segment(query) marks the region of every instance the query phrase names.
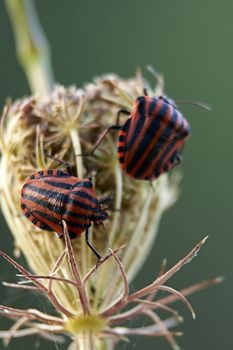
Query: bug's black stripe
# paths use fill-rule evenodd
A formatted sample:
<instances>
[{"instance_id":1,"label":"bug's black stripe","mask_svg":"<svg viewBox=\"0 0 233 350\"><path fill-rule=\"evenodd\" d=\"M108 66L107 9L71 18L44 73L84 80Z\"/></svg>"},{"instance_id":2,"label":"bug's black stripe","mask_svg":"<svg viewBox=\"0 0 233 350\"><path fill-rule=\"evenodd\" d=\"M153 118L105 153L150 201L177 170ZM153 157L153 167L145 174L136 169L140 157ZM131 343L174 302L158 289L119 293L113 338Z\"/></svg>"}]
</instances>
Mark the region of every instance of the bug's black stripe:
<instances>
[{"instance_id":1,"label":"bug's black stripe","mask_svg":"<svg viewBox=\"0 0 233 350\"><path fill-rule=\"evenodd\" d=\"M70 231L68 232L70 239L73 239L77 237L77 234L74 232Z\"/></svg>"},{"instance_id":2,"label":"bug's black stripe","mask_svg":"<svg viewBox=\"0 0 233 350\"><path fill-rule=\"evenodd\" d=\"M125 141L125 136L124 135L121 135L118 137L118 141L121 142Z\"/></svg>"},{"instance_id":3,"label":"bug's black stripe","mask_svg":"<svg viewBox=\"0 0 233 350\"><path fill-rule=\"evenodd\" d=\"M73 211L67 210L65 210L62 214L62 218L67 221L71 217L78 219L81 219L94 221L99 220L103 221L107 219L108 215L106 212L102 211L99 211L96 216L96 214L80 214Z\"/></svg>"},{"instance_id":4,"label":"bug's black stripe","mask_svg":"<svg viewBox=\"0 0 233 350\"><path fill-rule=\"evenodd\" d=\"M151 102L149 107L148 116L153 116L153 112L154 112L156 105L157 107L158 100L157 98L153 98Z\"/></svg>"},{"instance_id":5,"label":"bug's black stripe","mask_svg":"<svg viewBox=\"0 0 233 350\"><path fill-rule=\"evenodd\" d=\"M135 174L136 178L140 177L146 172L157 155L160 151L167 143L168 139L172 133L174 129L174 125L176 124L177 117L177 113L174 109L170 121L167 126L163 131L163 132L154 148L152 149L148 155L148 156L141 165L140 167ZM156 169L158 168L156 165Z\"/></svg>"},{"instance_id":6,"label":"bug's black stripe","mask_svg":"<svg viewBox=\"0 0 233 350\"><path fill-rule=\"evenodd\" d=\"M97 207L93 207L88 204L82 202L74 199L73 198L69 198L67 202L67 204L71 205L75 207L85 209L89 211L96 212L94 213L99 213L99 208Z\"/></svg>"},{"instance_id":7,"label":"bug's black stripe","mask_svg":"<svg viewBox=\"0 0 233 350\"><path fill-rule=\"evenodd\" d=\"M39 198L35 196L29 195L25 193L21 193L24 198L29 200L41 206L57 213L61 215L65 207L64 205L60 206L55 205L57 204L52 204L45 200ZM80 201L75 200L66 196L67 197L68 197L67 201L64 203L67 205L69 204L74 206L75 207L85 209L89 211L91 211L95 213L99 213L99 208L92 207Z\"/></svg>"},{"instance_id":8,"label":"bug's black stripe","mask_svg":"<svg viewBox=\"0 0 233 350\"><path fill-rule=\"evenodd\" d=\"M71 211L67 209L63 211L62 215L65 220L66 220L65 217L70 218L68 217L73 217L79 219L89 220L90 219L90 215L81 214Z\"/></svg>"},{"instance_id":9,"label":"bug's black stripe","mask_svg":"<svg viewBox=\"0 0 233 350\"><path fill-rule=\"evenodd\" d=\"M81 187L88 188L92 188L93 186L91 182L92 181L78 181L77 183L73 184L66 183L62 182L58 182L49 180L44 180L44 182L52 186L57 188L61 188L69 190L75 187Z\"/></svg>"},{"instance_id":10,"label":"bug's black stripe","mask_svg":"<svg viewBox=\"0 0 233 350\"><path fill-rule=\"evenodd\" d=\"M119 146L117 150L119 153L124 152L125 147L121 146Z\"/></svg>"},{"instance_id":11,"label":"bug's black stripe","mask_svg":"<svg viewBox=\"0 0 233 350\"><path fill-rule=\"evenodd\" d=\"M38 210L33 210L33 214L36 215L38 215L42 217L52 223L58 226L60 226L61 220L59 220L56 218L48 214L47 212ZM41 222L41 219L37 218L39 222L40 220Z\"/></svg>"},{"instance_id":12,"label":"bug's black stripe","mask_svg":"<svg viewBox=\"0 0 233 350\"><path fill-rule=\"evenodd\" d=\"M25 194L27 193L22 193L22 197L35 203L43 207L60 215L62 215L61 214L63 210L63 206L59 206L55 204L51 204L51 203L47 201L31 195Z\"/></svg>"},{"instance_id":13,"label":"bug's black stripe","mask_svg":"<svg viewBox=\"0 0 233 350\"><path fill-rule=\"evenodd\" d=\"M137 122L135 126L134 127L134 131L132 136L126 146L126 151L130 150L130 149L134 144L137 138L140 133L141 129L142 129L146 119L145 112L145 97L141 97L139 98L138 99L139 102L138 107L138 111L139 117Z\"/></svg>"},{"instance_id":14,"label":"bug's black stripe","mask_svg":"<svg viewBox=\"0 0 233 350\"><path fill-rule=\"evenodd\" d=\"M188 127L185 127L185 121L183 116L181 114L182 119L182 123L180 128L179 131L179 138L183 139L187 137L191 132L191 128L188 124Z\"/></svg>"},{"instance_id":15,"label":"bug's black stripe","mask_svg":"<svg viewBox=\"0 0 233 350\"><path fill-rule=\"evenodd\" d=\"M77 182L74 186L75 187L79 187L92 188L93 186L92 182L90 181L81 181Z\"/></svg>"},{"instance_id":16,"label":"bug's black stripe","mask_svg":"<svg viewBox=\"0 0 233 350\"><path fill-rule=\"evenodd\" d=\"M90 221L89 223L87 223L83 224L85 223L80 223L76 222L66 221L67 225L71 227L76 227L85 229L90 227L91 225Z\"/></svg>"},{"instance_id":17,"label":"bug's black stripe","mask_svg":"<svg viewBox=\"0 0 233 350\"><path fill-rule=\"evenodd\" d=\"M42 206L43 207L52 211L57 214L61 215L64 217L71 217L69 216L79 219L89 219L90 217L89 215L81 214L75 212L67 209L64 208L66 207L55 205L57 204L52 205L47 201L45 201L39 198L31 196L25 193L23 193L22 196L26 199L28 199L37 204ZM88 208L86 209L91 210L89 206L86 207ZM26 208L25 204L21 206Z\"/></svg>"},{"instance_id":18,"label":"bug's black stripe","mask_svg":"<svg viewBox=\"0 0 233 350\"><path fill-rule=\"evenodd\" d=\"M57 219L45 212L39 211L40 210L36 210L32 212L44 218L50 222L56 224L57 226L61 226L61 220ZM91 224L89 223L80 223L67 220L65 220L67 225L72 227L85 228L83 229L90 227Z\"/></svg>"},{"instance_id":19,"label":"bug's black stripe","mask_svg":"<svg viewBox=\"0 0 233 350\"><path fill-rule=\"evenodd\" d=\"M57 170L57 176L62 177L71 177L71 175L60 170Z\"/></svg>"},{"instance_id":20,"label":"bug's black stripe","mask_svg":"<svg viewBox=\"0 0 233 350\"><path fill-rule=\"evenodd\" d=\"M45 197L49 200L49 199L53 198L58 202L64 203L62 204L64 205L66 203L69 197L69 196L65 194L60 192L54 191L49 190L35 186L29 183L25 185L26 190L27 189L29 189L33 192L36 193Z\"/></svg>"},{"instance_id":21,"label":"bug's black stripe","mask_svg":"<svg viewBox=\"0 0 233 350\"><path fill-rule=\"evenodd\" d=\"M176 126L178 135L179 135L179 138L186 138L191 132L191 128L187 121L185 124L185 119L182 114L182 113L178 111L179 119Z\"/></svg>"},{"instance_id":22,"label":"bug's black stripe","mask_svg":"<svg viewBox=\"0 0 233 350\"><path fill-rule=\"evenodd\" d=\"M122 127L121 130L125 132L127 132L129 128L131 122L131 118L128 118L125 123ZM122 134L121 136L123 136Z\"/></svg>"},{"instance_id":23,"label":"bug's black stripe","mask_svg":"<svg viewBox=\"0 0 233 350\"><path fill-rule=\"evenodd\" d=\"M169 171L173 168L180 163L181 160L180 149L179 150L175 149L171 156L170 157L170 158L167 162L162 165L162 167L164 170L164 172Z\"/></svg>"},{"instance_id":24,"label":"bug's black stripe","mask_svg":"<svg viewBox=\"0 0 233 350\"><path fill-rule=\"evenodd\" d=\"M167 172L169 168L169 164L165 163L167 164L164 164L164 166L162 168L164 172Z\"/></svg>"},{"instance_id":25,"label":"bug's black stripe","mask_svg":"<svg viewBox=\"0 0 233 350\"><path fill-rule=\"evenodd\" d=\"M156 118L152 118L151 121L150 125L146 132L145 137L142 138L142 140L135 151L134 150L134 155L131 160L126 169L126 171L130 173L136 165L138 161L143 155L146 150L146 149L153 138L156 137L156 133L160 130L161 124L161 122L166 114L168 109L168 104L164 103L163 103L157 117ZM154 111L155 102L158 102L154 100L151 104L150 109Z\"/></svg>"},{"instance_id":26,"label":"bug's black stripe","mask_svg":"<svg viewBox=\"0 0 233 350\"><path fill-rule=\"evenodd\" d=\"M57 188L60 188L69 190L73 188L73 185L68 183L60 182L53 181L49 180L44 180L45 183Z\"/></svg>"},{"instance_id":27,"label":"bug's black stripe","mask_svg":"<svg viewBox=\"0 0 233 350\"><path fill-rule=\"evenodd\" d=\"M32 223L38 227L39 227L44 230L51 231L53 231L53 229L49 226L45 224L40 222L37 217L34 216L34 212L32 211L31 211L25 204L24 209L29 210L24 213L27 218L29 218L29 219Z\"/></svg>"},{"instance_id":28,"label":"bug's black stripe","mask_svg":"<svg viewBox=\"0 0 233 350\"><path fill-rule=\"evenodd\" d=\"M39 227L43 230L49 231L53 231L55 230L48 225L44 223L41 223Z\"/></svg>"},{"instance_id":29,"label":"bug's black stripe","mask_svg":"<svg viewBox=\"0 0 233 350\"><path fill-rule=\"evenodd\" d=\"M165 151L164 151L162 155L156 164L156 166L154 170L156 172L161 171L161 167L163 162L165 158L169 153L175 145L177 143L177 139L175 138L173 139L172 139L170 143L167 147ZM171 159L169 159L168 162L169 164L171 161ZM164 165L166 165L165 163Z\"/></svg>"},{"instance_id":30,"label":"bug's black stripe","mask_svg":"<svg viewBox=\"0 0 233 350\"><path fill-rule=\"evenodd\" d=\"M80 191L72 191L71 193L72 195L76 195L89 200L90 201L96 204L97 205L99 205L98 200L94 197L83 191L79 190Z\"/></svg>"}]
</instances>

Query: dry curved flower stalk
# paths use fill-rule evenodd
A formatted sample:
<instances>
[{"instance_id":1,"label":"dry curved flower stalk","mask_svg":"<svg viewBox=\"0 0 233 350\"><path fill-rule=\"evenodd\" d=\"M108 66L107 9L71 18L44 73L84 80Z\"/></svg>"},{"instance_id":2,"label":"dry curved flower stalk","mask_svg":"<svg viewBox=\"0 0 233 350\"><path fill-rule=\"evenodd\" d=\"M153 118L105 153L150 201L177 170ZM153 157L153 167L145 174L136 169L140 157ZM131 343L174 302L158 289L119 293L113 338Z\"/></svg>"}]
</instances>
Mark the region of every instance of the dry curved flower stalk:
<instances>
[{"instance_id":1,"label":"dry curved flower stalk","mask_svg":"<svg viewBox=\"0 0 233 350\"><path fill-rule=\"evenodd\" d=\"M167 175L161 176L154 184L153 189L147 182L132 180L121 172L116 155L116 133L109 134L93 156L85 158L79 155L90 149L106 126L115 122L116 114L120 108L131 108L134 98L141 94L146 83L139 72L134 78L125 81L114 75L108 75L97 79L83 89L56 87L46 99L34 96L20 100L6 106L1 120L0 137L1 161L0 167L1 181L1 207L15 240L15 254L23 253L31 270L27 270L1 251L1 255L11 263L31 284L4 284L8 286L27 289L46 294L59 316L51 316L34 309L24 310L15 309L7 306L0 306L0 313L7 317L17 320L11 330L1 332L0 336L7 342L13 337L37 334L49 340L53 340L51 333L57 334L56 341L61 341L60 334L69 334L73 341L69 349L113 349L118 340L126 340L128 335L137 334L152 336L164 336L170 343L174 349L178 349L171 327L180 321L177 312L167 305L180 298L194 315L190 305L184 296L211 283L218 283L218 279L194 286L181 293L163 284L196 254L204 240L195 247L188 255L169 270L163 273L150 285L133 294L129 294L129 283L135 276L146 259L155 239L160 219L164 211L175 202L178 194L176 174L169 179ZM44 155L48 154L71 164L75 175L81 178L93 172L96 191L98 196L113 196L112 210L106 228L109 238L110 252L107 246L105 234L101 227L94 227L92 231L92 240L94 245L104 258L96 268L96 258L87 246L83 236L70 242L67 232L64 240L59 240L54 233L38 230L23 216L20 207L20 190L26 178L36 171L60 166L55 160ZM148 327L131 329L120 325L130 318L137 317L144 313L152 323ZM164 309L173 314L169 319L161 320L155 310ZM173 296L154 301L158 290L168 291ZM156 95L162 94L162 78L154 91L148 86L149 93ZM128 311L123 310L128 305L132 306Z\"/></svg>"}]
</instances>

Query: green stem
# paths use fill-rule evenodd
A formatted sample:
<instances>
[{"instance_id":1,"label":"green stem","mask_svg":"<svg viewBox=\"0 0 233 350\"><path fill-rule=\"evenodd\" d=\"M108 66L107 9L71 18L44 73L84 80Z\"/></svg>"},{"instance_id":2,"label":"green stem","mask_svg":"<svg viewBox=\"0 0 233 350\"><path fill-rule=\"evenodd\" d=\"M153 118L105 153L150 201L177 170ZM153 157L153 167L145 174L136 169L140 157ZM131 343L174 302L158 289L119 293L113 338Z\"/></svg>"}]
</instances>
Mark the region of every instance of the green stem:
<instances>
[{"instance_id":1,"label":"green stem","mask_svg":"<svg viewBox=\"0 0 233 350\"><path fill-rule=\"evenodd\" d=\"M38 93L41 95L45 95L50 92L53 84L53 77L50 56L49 44L41 27L36 11L33 0L5 0L5 2L11 21L15 38L17 53L19 61L23 68L27 77L30 87L32 93Z\"/></svg>"}]
</instances>

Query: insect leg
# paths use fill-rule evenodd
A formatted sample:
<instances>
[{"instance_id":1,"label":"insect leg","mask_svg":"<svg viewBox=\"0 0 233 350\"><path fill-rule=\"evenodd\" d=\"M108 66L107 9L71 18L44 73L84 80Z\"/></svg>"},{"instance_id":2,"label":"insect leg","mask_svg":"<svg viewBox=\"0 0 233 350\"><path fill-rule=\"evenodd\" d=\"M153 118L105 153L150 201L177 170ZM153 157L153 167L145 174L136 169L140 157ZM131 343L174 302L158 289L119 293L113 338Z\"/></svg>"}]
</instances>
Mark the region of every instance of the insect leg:
<instances>
[{"instance_id":1,"label":"insect leg","mask_svg":"<svg viewBox=\"0 0 233 350\"><path fill-rule=\"evenodd\" d=\"M122 114L129 116L131 114L128 110L122 109L118 111L116 117L116 125L119 126L120 118Z\"/></svg>"},{"instance_id":2,"label":"insect leg","mask_svg":"<svg viewBox=\"0 0 233 350\"><path fill-rule=\"evenodd\" d=\"M85 232L85 236L86 242L87 244L96 256L98 259L99 261L101 258L101 256L91 243L90 244L89 237L89 230L88 228Z\"/></svg>"},{"instance_id":3,"label":"insect leg","mask_svg":"<svg viewBox=\"0 0 233 350\"><path fill-rule=\"evenodd\" d=\"M87 157L94 154L94 153L97 148L101 143L109 132L112 130L120 130L121 128L121 126L119 125L111 125L107 127L102 133L95 144L92 149L85 154L83 154L80 156Z\"/></svg>"},{"instance_id":4,"label":"insect leg","mask_svg":"<svg viewBox=\"0 0 233 350\"><path fill-rule=\"evenodd\" d=\"M67 170L68 174L71 175L72 175L71 164L60 159L55 156L52 156L46 153L45 152L45 157L55 160L58 163L64 165Z\"/></svg>"},{"instance_id":5,"label":"insect leg","mask_svg":"<svg viewBox=\"0 0 233 350\"><path fill-rule=\"evenodd\" d=\"M119 130L121 129L121 125L119 125L120 117L121 113L122 114L130 115L131 113L128 111L124 109L122 109L118 111L116 118L116 123L115 125L111 125L106 128L99 137L92 149L86 153L79 155L80 156L87 157L94 154L95 151L107 135L111 130Z\"/></svg>"},{"instance_id":6,"label":"insect leg","mask_svg":"<svg viewBox=\"0 0 233 350\"><path fill-rule=\"evenodd\" d=\"M99 204L102 204L100 205L107 203L109 203L110 202L111 204L114 198L113 195L107 195L105 196L104 196L98 199Z\"/></svg>"}]
</instances>

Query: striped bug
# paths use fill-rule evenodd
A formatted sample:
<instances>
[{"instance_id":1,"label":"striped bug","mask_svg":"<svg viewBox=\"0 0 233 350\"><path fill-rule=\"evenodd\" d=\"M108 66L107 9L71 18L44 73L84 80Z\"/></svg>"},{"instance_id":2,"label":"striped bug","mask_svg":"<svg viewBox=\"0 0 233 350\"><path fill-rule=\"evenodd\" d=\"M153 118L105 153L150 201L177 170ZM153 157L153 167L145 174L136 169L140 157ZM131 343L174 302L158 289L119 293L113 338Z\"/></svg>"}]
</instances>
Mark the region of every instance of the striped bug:
<instances>
[{"instance_id":1,"label":"striped bug","mask_svg":"<svg viewBox=\"0 0 233 350\"><path fill-rule=\"evenodd\" d=\"M178 109L175 102L163 96L157 97L150 97L146 95L138 97L135 101L131 112L124 110L118 112L116 125L112 125L106 128L106 129L97 141L90 154L92 154L99 145L110 130L119 130L117 143L118 157L122 169L132 178L143 180L153 180L159 177L160 175L169 171L179 163L181 159L181 153L183 149L185 141L190 137L191 129L187 121ZM119 118L122 113L127 114L129 117L123 125L119 125Z\"/></svg>"},{"instance_id":2,"label":"striped bug","mask_svg":"<svg viewBox=\"0 0 233 350\"><path fill-rule=\"evenodd\" d=\"M97 200L91 178L80 179L60 170L54 169L40 171L28 177L22 188L21 195L21 207L26 217L36 226L43 230L51 231L55 231L59 237L63 237L62 220L66 222L70 238L74 238L80 235L84 230L87 245L91 248L95 255L100 259L100 255L92 245L89 240L89 228L92 223L101 223L107 219L108 215L102 207L103 201Z\"/></svg>"},{"instance_id":3,"label":"striped bug","mask_svg":"<svg viewBox=\"0 0 233 350\"><path fill-rule=\"evenodd\" d=\"M122 168L128 175L136 179L147 180L153 180L159 177L160 175L169 171L179 163L181 159L181 153L185 142L190 135L191 129L187 121L183 116L173 101L162 96L158 97L141 96L136 99L130 117L120 129L118 139L118 158Z\"/></svg>"}]
</instances>

